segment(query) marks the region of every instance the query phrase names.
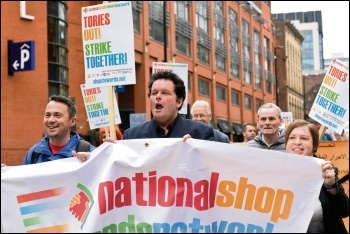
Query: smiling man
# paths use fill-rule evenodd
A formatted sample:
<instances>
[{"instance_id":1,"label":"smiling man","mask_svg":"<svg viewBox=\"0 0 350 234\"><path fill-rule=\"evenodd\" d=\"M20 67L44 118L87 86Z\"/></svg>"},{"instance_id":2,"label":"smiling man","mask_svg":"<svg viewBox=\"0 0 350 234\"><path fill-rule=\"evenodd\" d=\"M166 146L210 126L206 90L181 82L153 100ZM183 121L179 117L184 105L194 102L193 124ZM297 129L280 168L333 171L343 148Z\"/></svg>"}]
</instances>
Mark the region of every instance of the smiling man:
<instances>
[{"instance_id":1,"label":"smiling man","mask_svg":"<svg viewBox=\"0 0 350 234\"><path fill-rule=\"evenodd\" d=\"M44 113L43 124L46 135L41 141L29 149L22 164L24 165L45 162L77 156L79 158L89 158L90 152L96 148L88 142L82 140L78 134L72 131L76 124L76 108L73 102L67 97L59 95L54 95L50 97ZM81 148L84 151L78 152Z\"/></svg>"},{"instance_id":2,"label":"smiling man","mask_svg":"<svg viewBox=\"0 0 350 234\"><path fill-rule=\"evenodd\" d=\"M285 133L284 129L280 129L281 124L282 126L283 121L281 117L281 109L276 105L272 103L266 103L259 108L258 112L257 125L260 131L259 134L245 144L245 146L255 147L258 148L276 150L281 151L285 151L285 144L284 137Z\"/></svg>"},{"instance_id":3,"label":"smiling man","mask_svg":"<svg viewBox=\"0 0 350 234\"><path fill-rule=\"evenodd\" d=\"M174 73L166 71L167 72L162 72L154 73L151 78L148 87L149 91L148 95L150 103L151 110L153 117L151 121L135 126L124 131L123 139L158 138L182 138L186 135L196 139L213 140L214 136L212 127L200 122L198 122L183 118L178 112L181 108L186 97L186 91L183 80Z\"/></svg>"}]
</instances>

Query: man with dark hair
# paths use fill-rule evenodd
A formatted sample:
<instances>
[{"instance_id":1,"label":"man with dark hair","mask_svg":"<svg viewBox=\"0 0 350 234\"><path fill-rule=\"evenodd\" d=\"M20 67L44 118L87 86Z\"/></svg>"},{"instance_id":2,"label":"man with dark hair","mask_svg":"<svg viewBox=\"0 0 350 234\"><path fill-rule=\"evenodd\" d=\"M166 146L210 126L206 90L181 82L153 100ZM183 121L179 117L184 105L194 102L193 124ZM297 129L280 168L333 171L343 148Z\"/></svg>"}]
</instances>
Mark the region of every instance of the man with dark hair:
<instances>
[{"instance_id":1,"label":"man with dark hair","mask_svg":"<svg viewBox=\"0 0 350 234\"><path fill-rule=\"evenodd\" d=\"M30 148L25 157L23 163L24 165L29 164L45 162L77 156L82 159L86 159L90 154L91 151L95 149L95 147L87 142L83 141L79 135L71 130L76 126L76 108L73 102L67 97L58 95L54 95L50 97L44 113L43 124L46 134L39 143ZM87 152L76 152L77 149L82 140L87 147ZM33 154L35 158L34 160Z\"/></svg>"},{"instance_id":2,"label":"man with dark hair","mask_svg":"<svg viewBox=\"0 0 350 234\"><path fill-rule=\"evenodd\" d=\"M125 140L129 139L152 138L182 138L185 140L190 137L197 139L209 140L213 140L214 135L212 127L200 122L198 122L183 118L178 112L181 108L186 97L186 92L183 80L174 73L166 71L153 74L149 82L148 88L149 90L148 96L150 101L150 105L153 118L147 122L128 129L124 131L123 139Z\"/></svg>"},{"instance_id":3,"label":"man with dark hair","mask_svg":"<svg viewBox=\"0 0 350 234\"><path fill-rule=\"evenodd\" d=\"M252 124L244 124L243 127L243 134L244 140L243 142L245 143L253 139L256 135L256 127Z\"/></svg>"}]
</instances>

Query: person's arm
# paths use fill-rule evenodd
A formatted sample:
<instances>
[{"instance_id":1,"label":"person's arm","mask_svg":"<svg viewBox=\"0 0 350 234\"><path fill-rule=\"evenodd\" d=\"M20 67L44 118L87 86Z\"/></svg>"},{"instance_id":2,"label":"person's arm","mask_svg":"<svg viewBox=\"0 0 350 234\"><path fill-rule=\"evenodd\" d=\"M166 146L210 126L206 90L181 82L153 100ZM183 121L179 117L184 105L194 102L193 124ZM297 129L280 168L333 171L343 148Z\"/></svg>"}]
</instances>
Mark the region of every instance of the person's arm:
<instances>
[{"instance_id":1,"label":"person's arm","mask_svg":"<svg viewBox=\"0 0 350 234\"><path fill-rule=\"evenodd\" d=\"M95 149L96 149L96 147L90 144L90 152L80 152L72 151L72 153L73 157L77 157L79 160L84 161L88 160L89 157L91 152ZM114 140L110 137L106 137L105 140L106 142L117 143L117 140Z\"/></svg>"},{"instance_id":2,"label":"person's arm","mask_svg":"<svg viewBox=\"0 0 350 234\"><path fill-rule=\"evenodd\" d=\"M33 152L33 149L30 149L27 153L25 157L24 158L23 163L22 161L22 165L27 165L32 164L31 161L32 156Z\"/></svg>"},{"instance_id":3,"label":"person's arm","mask_svg":"<svg viewBox=\"0 0 350 234\"><path fill-rule=\"evenodd\" d=\"M202 137L203 141L204 140L214 141L214 132L213 128L209 126L204 133Z\"/></svg>"}]
</instances>

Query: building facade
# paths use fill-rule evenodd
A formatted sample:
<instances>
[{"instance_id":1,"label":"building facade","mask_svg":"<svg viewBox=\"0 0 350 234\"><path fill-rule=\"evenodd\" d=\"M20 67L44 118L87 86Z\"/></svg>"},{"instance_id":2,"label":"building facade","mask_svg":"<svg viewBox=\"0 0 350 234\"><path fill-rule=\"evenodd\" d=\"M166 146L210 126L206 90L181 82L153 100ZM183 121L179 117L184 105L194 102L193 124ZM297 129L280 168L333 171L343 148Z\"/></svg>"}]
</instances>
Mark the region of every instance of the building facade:
<instances>
[{"instance_id":1,"label":"building facade","mask_svg":"<svg viewBox=\"0 0 350 234\"><path fill-rule=\"evenodd\" d=\"M233 142L241 141L242 131L241 126L245 123L256 123L257 109L264 103L271 102L276 103L276 86L274 56L274 40L271 19L270 1L132 1L133 14L136 79L136 85L126 85L125 92L116 94L122 122L120 126L122 131L129 128L129 113L146 113L147 120L151 119L147 85L151 75L152 62L188 63L188 111L193 102L199 98L211 103L214 122L222 132L226 133ZM55 2L27 1L13 2L1 1L1 18L2 74L1 87L2 109L1 118L2 130L1 150L2 162L12 166L20 164L29 148L39 141L44 134L42 124L44 109L51 94L60 94L68 96L77 104L77 132L82 135L88 135L90 130L82 97L80 87L85 82L81 22L81 9L86 6L102 4L102 1L67 1ZM35 70L9 73L8 43L23 41L35 41Z\"/></svg>"},{"instance_id":2,"label":"building facade","mask_svg":"<svg viewBox=\"0 0 350 234\"><path fill-rule=\"evenodd\" d=\"M304 39L302 45L302 70L320 70L324 69L323 44L323 36L322 11L309 11L307 12L298 12L282 13L272 14L272 18L280 20L288 20L299 30L302 35Z\"/></svg>"},{"instance_id":3,"label":"building facade","mask_svg":"<svg viewBox=\"0 0 350 234\"><path fill-rule=\"evenodd\" d=\"M296 28L296 27L287 20L283 21L273 19L276 33L275 44L276 73L277 81L277 103L280 108L293 113L293 119L304 119L304 83L302 75L302 71L301 56L302 50L301 50L303 38L300 32Z\"/></svg>"}]
</instances>

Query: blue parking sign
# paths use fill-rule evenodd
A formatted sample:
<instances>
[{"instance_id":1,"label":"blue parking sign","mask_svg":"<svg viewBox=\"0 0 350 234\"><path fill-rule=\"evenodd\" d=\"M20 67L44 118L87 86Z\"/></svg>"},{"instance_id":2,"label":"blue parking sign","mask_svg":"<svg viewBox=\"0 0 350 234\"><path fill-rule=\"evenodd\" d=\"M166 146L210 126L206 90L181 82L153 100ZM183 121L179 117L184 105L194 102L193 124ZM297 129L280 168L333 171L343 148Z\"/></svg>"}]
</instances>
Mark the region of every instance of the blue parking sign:
<instances>
[{"instance_id":1,"label":"blue parking sign","mask_svg":"<svg viewBox=\"0 0 350 234\"><path fill-rule=\"evenodd\" d=\"M9 54L10 58L9 67L9 72L13 74L14 72L23 71L34 70L35 68L35 45L34 41L24 41L26 42L10 43L9 46Z\"/></svg>"}]
</instances>

